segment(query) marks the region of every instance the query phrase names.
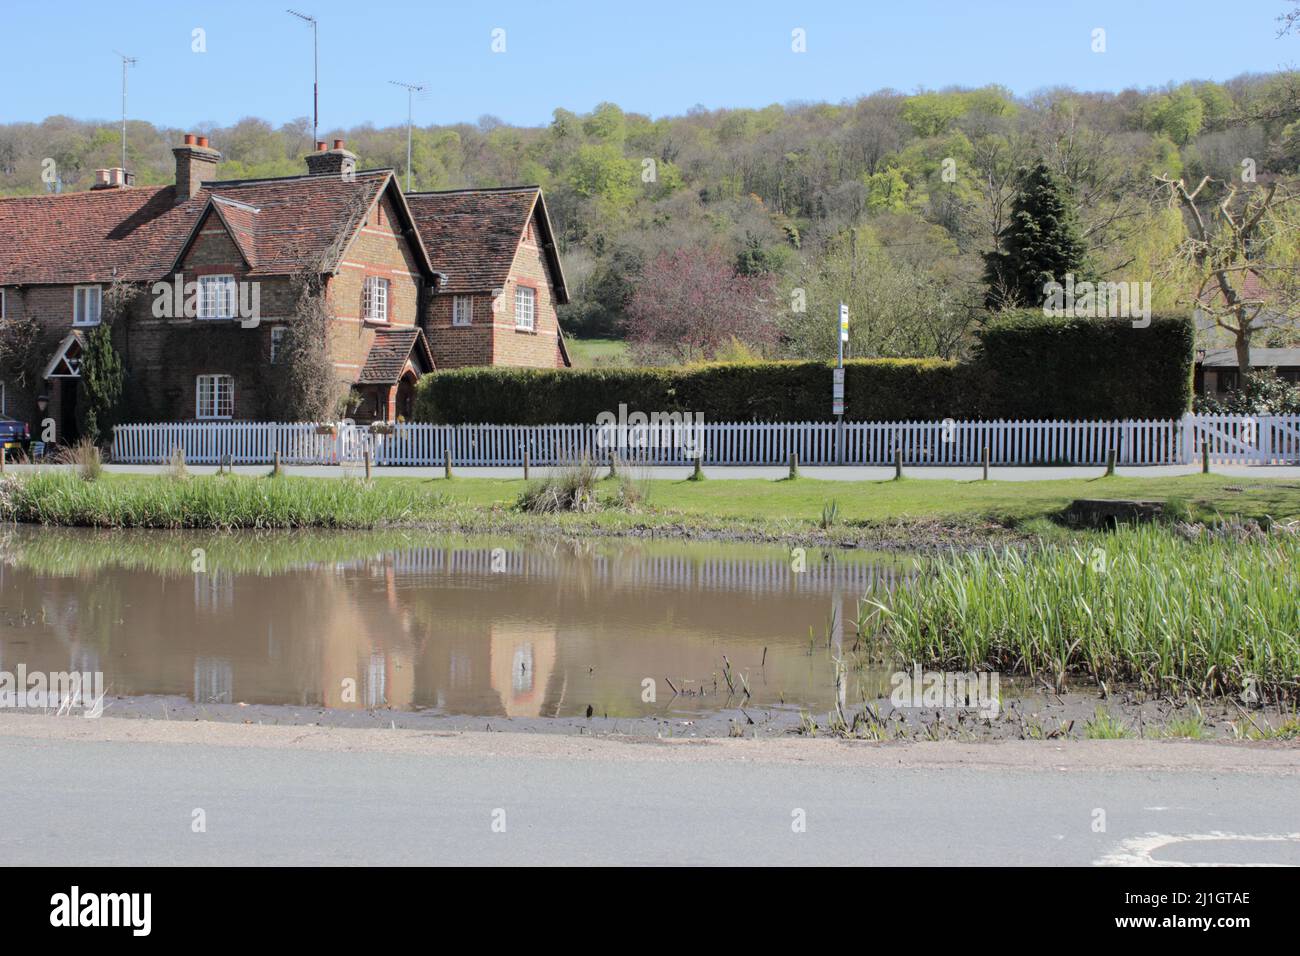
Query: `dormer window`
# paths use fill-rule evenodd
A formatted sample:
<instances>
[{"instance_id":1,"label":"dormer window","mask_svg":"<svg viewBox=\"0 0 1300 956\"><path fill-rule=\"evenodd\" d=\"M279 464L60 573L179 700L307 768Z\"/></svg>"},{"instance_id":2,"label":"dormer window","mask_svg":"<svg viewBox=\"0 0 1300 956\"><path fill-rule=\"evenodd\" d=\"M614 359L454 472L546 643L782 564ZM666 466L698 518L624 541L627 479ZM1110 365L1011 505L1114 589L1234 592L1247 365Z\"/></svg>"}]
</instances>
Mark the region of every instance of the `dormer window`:
<instances>
[{"instance_id":1,"label":"dormer window","mask_svg":"<svg viewBox=\"0 0 1300 956\"><path fill-rule=\"evenodd\" d=\"M74 326L94 326L100 324L102 303L102 290L100 285L87 285L74 287L74 311L73 322Z\"/></svg>"},{"instance_id":2,"label":"dormer window","mask_svg":"<svg viewBox=\"0 0 1300 956\"><path fill-rule=\"evenodd\" d=\"M363 287L363 316L365 321L377 323L388 323L388 292L389 284L387 279L380 277L372 276L366 278Z\"/></svg>"},{"instance_id":3,"label":"dormer window","mask_svg":"<svg viewBox=\"0 0 1300 956\"><path fill-rule=\"evenodd\" d=\"M233 275L210 275L199 277L199 292L197 303L196 317L200 319L230 319L235 317L236 299L236 283Z\"/></svg>"}]
</instances>

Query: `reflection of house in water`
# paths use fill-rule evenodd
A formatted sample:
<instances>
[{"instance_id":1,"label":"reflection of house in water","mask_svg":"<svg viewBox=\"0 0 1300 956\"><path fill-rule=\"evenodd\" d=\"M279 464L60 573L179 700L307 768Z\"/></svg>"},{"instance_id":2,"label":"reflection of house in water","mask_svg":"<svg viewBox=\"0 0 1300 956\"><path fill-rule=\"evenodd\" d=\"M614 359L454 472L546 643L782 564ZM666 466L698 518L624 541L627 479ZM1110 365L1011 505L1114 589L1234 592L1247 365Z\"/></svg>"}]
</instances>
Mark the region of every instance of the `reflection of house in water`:
<instances>
[{"instance_id":1,"label":"reflection of house in water","mask_svg":"<svg viewBox=\"0 0 1300 956\"><path fill-rule=\"evenodd\" d=\"M194 661L194 682L193 699L196 704L226 704L233 703L234 670L230 660L207 657L196 657Z\"/></svg>"},{"instance_id":2,"label":"reflection of house in water","mask_svg":"<svg viewBox=\"0 0 1300 956\"><path fill-rule=\"evenodd\" d=\"M530 716L582 713L589 704L608 714L644 712L640 681L650 675L696 691L716 687L722 654L749 679L754 693L767 701L821 702L835 686L827 656L807 654L810 625L838 653L849 638L856 600L873 584L894 585L898 573L869 563L808 558L806 573L798 573L780 548L750 554L682 548L516 548L494 565L493 548L468 544L405 549L273 574L237 574L210 564L207 574L160 574L134 567L109 567L79 575L36 574L16 564L5 570L6 604L42 609L38 625L0 626L0 655L45 670L62 669L74 648L99 649L110 694L184 694L206 703L274 703L349 709L432 707L455 714Z\"/></svg>"},{"instance_id":3,"label":"reflection of house in water","mask_svg":"<svg viewBox=\"0 0 1300 956\"><path fill-rule=\"evenodd\" d=\"M503 710L507 716L533 717L543 715L547 687L557 659L556 627L512 622L492 622L489 627L490 678L492 690L500 697Z\"/></svg>"}]
</instances>

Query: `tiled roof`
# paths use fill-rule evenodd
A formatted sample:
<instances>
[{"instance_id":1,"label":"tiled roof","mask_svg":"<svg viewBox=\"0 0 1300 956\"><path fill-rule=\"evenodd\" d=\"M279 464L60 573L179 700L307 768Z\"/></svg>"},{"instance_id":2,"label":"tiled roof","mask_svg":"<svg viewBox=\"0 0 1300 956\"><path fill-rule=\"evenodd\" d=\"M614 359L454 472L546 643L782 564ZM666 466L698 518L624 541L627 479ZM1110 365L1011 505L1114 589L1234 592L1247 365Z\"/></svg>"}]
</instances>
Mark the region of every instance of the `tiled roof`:
<instances>
[{"instance_id":1,"label":"tiled roof","mask_svg":"<svg viewBox=\"0 0 1300 956\"><path fill-rule=\"evenodd\" d=\"M336 176L307 176L262 180L211 182L192 199L176 205L174 187L121 188L44 196L0 199L0 285L108 282L117 277L130 281L154 281L170 273L211 198L256 275L290 274L331 248L362 202L367 206L392 178L389 170L358 172L351 183Z\"/></svg>"},{"instance_id":2,"label":"tiled roof","mask_svg":"<svg viewBox=\"0 0 1300 956\"><path fill-rule=\"evenodd\" d=\"M557 259L539 186L477 189L407 194L407 199L435 269L446 274L449 280L438 291L456 293L482 292L504 287L526 224L536 204L541 203L544 239L554 272L554 282L560 302L568 301Z\"/></svg>"},{"instance_id":3,"label":"tiled roof","mask_svg":"<svg viewBox=\"0 0 1300 956\"><path fill-rule=\"evenodd\" d=\"M1250 361L1253 368L1300 367L1300 348L1259 348L1251 347L1250 352ZM1235 349L1229 348L1206 349L1200 364L1207 367L1215 367L1238 368L1238 362Z\"/></svg>"},{"instance_id":4,"label":"tiled roof","mask_svg":"<svg viewBox=\"0 0 1300 956\"><path fill-rule=\"evenodd\" d=\"M214 208L225 222L250 264L250 275L282 275L295 272L304 265L318 262L349 225L357 226L361 216L392 177L388 170L358 172L351 183L337 176L308 176L261 180L207 183L200 196L211 196ZM324 263L326 269L334 267L343 248L336 244L332 261ZM173 255L181 253L179 245Z\"/></svg>"},{"instance_id":5,"label":"tiled roof","mask_svg":"<svg viewBox=\"0 0 1300 956\"><path fill-rule=\"evenodd\" d=\"M0 199L0 285L108 282L117 277L131 281L153 280L167 274L181 244L208 198L203 194L178 206L174 201L174 186L99 190L55 195Z\"/></svg>"},{"instance_id":6,"label":"tiled roof","mask_svg":"<svg viewBox=\"0 0 1300 956\"><path fill-rule=\"evenodd\" d=\"M412 349L416 350L417 368L423 363L425 372L435 369L433 358L422 331L415 327L394 327L378 329L358 379L357 384L396 384L400 378L407 362L412 356Z\"/></svg>"}]
</instances>

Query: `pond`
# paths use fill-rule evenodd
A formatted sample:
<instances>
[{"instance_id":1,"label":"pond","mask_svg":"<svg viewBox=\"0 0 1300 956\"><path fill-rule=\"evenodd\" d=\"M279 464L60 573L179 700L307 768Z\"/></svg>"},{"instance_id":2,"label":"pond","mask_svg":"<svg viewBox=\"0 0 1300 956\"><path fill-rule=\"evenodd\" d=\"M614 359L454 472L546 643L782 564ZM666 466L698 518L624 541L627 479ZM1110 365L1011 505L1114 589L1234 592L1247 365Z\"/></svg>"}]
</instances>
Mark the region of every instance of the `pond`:
<instances>
[{"instance_id":1,"label":"pond","mask_svg":"<svg viewBox=\"0 0 1300 956\"><path fill-rule=\"evenodd\" d=\"M801 560L786 547L665 542L523 540L451 537L392 532L233 534L67 530L19 527L0 538L0 671L101 671L108 697L181 696L200 704L282 704L360 710L380 708L471 716L574 717L588 712L616 717L708 715L740 706L826 712L840 703L888 694L888 672L846 668L837 680L835 663L853 644L858 603L870 586L889 587L909 573L910 559L857 552L807 550Z\"/></svg>"}]
</instances>

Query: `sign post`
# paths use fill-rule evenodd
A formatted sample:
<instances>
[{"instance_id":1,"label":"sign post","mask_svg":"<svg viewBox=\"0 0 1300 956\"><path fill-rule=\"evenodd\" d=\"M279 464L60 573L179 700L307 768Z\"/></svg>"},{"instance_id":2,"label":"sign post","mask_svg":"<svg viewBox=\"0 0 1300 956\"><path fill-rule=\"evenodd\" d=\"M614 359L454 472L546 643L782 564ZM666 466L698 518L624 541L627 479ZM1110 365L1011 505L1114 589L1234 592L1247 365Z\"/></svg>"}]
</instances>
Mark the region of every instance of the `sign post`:
<instances>
[{"instance_id":1,"label":"sign post","mask_svg":"<svg viewBox=\"0 0 1300 956\"><path fill-rule=\"evenodd\" d=\"M837 420L836 425L836 464L844 464L844 444L843 419L845 406L844 397L844 385L845 381L844 358L845 347L848 341L849 319L849 310L845 303L839 302L839 326L837 367L833 371L832 411Z\"/></svg>"}]
</instances>

